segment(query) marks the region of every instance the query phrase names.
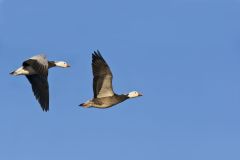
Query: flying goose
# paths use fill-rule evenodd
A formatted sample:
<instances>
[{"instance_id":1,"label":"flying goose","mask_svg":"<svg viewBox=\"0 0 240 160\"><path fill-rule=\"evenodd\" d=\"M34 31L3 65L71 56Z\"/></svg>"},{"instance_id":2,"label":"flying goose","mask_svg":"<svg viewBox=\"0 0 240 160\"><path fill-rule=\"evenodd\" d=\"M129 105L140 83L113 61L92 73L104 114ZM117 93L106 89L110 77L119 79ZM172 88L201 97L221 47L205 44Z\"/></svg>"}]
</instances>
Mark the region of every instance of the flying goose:
<instances>
[{"instance_id":1,"label":"flying goose","mask_svg":"<svg viewBox=\"0 0 240 160\"><path fill-rule=\"evenodd\" d=\"M25 61L23 63L21 67L10 73L12 75L16 76L21 75L25 75L32 86L32 90L36 98L40 104L42 108L42 110L47 112L49 109L49 94L48 75L48 69L54 67L61 67L63 68L70 67L70 65L63 61L48 61L46 57L43 55L36 55Z\"/></svg>"},{"instance_id":2,"label":"flying goose","mask_svg":"<svg viewBox=\"0 0 240 160\"><path fill-rule=\"evenodd\" d=\"M101 55L102 54L98 51L94 51L92 55L92 70L94 78L93 79L93 86L94 98L84 103L83 103L79 105L85 108L91 107L100 108L107 108L111 107L128 99L131 98L142 96L143 95L137 92L138 91L133 91L127 94L123 94L119 95L114 93L112 85L112 80L113 76L111 71L108 65Z\"/></svg>"}]
</instances>

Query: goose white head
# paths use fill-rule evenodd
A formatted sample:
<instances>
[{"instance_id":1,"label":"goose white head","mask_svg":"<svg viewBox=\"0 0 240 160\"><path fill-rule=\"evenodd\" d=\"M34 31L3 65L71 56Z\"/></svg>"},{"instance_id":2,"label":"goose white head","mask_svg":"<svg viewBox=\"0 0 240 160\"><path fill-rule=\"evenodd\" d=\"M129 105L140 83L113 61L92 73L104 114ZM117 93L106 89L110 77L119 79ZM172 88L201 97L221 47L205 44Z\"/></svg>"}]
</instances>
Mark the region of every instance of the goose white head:
<instances>
[{"instance_id":1,"label":"goose white head","mask_svg":"<svg viewBox=\"0 0 240 160\"><path fill-rule=\"evenodd\" d=\"M126 95L130 98L134 98L137 97L142 96L142 94L136 91L133 91L129 93Z\"/></svg>"},{"instance_id":2,"label":"goose white head","mask_svg":"<svg viewBox=\"0 0 240 160\"><path fill-rule=\"evenodd\" d=\"M66 62L62 61L57 61L53 63L55 64L55 65L59 67L66 68L71 66Z\"/></svg>"}]
</instances>

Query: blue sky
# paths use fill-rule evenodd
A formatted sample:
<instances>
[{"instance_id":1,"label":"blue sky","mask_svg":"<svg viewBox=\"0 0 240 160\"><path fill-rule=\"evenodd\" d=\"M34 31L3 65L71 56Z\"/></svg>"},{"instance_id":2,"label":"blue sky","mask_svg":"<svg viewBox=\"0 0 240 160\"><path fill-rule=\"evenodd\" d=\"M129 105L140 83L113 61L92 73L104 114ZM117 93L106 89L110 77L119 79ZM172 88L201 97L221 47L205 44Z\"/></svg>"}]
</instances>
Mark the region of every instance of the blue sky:
<instances>
[{"instance_id":1,"label":"blue sky","mask_svg":"<svg viewBox=\"0 0 240 160\"><path fill-rule=\"evenodd\" d=\"M114 1L106 0L67 0L43 0L39 1L25 0L0 0L0 71L1 85L0 140L0 159L9 160L64 160L68 159L75 160L83 159L88 160L102 159L109 160L144 160L148 159L155 160L214 160L240 160L240 135L240 107L240 62L240 24L239 20L240 10L240 0L129 0ZM114 75L114 88L117 93L126 93L133 90L142 91L143 97L127 101L107 110L78 108L78 104L92 98L91 52L99 49L111 68ZM9 72L21 65L22 61L39 53L45 53L50 60L65 60L70 63L72 67L68 69L52 68L49 76L50 90L50 112L44 113L33 96L30 85L25 77L10 77Z\"/></svg>"}]
</instances>

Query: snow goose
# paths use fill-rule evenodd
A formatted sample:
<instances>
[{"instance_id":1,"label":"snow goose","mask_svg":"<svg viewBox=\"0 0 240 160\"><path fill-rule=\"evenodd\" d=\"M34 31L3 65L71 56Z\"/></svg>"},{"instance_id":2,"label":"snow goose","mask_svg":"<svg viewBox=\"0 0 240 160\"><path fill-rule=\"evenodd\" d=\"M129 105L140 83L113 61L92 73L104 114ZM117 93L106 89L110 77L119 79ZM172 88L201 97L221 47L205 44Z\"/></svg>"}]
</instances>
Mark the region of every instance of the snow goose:
<instances>
[{"instance_id":1,"label":"snow goose","mask_svg":"<svg viewBox=\"0 0 240 160\"><path fill-rule=\"evenodd\" d=\"M92 55L92 70L94 78L93 79L93 86L94 98L84 103L80 104L80 106L82 106L86 108L90 107L101 108L107 108L111 107L128 99L131 98L142 96L143 95L136 91L131 92L127 94L123 94L119 95L114 93L112 85L112 80L113 76L111 71L108 65L101 55L99 51L95 51Z\"/></svg>"},{"instance_id":2,"label":"snow goose","mask_svg":"<svg viewBox=\"0 0 240 160\"><path fill-rule=\"evenodd\" d=\"M70 65L63 61L48 61L46 57L43 55L36 55L25 61L23 63L21 67L10 73L12 75L16 76L21 75L25 75L32 86L32 90L36 98L40 104L43 110L47 112L49 109L49 94L48 75L48 69L54 67L60 67L65 68L70 67Z\"/></svg>"}]
</instances>

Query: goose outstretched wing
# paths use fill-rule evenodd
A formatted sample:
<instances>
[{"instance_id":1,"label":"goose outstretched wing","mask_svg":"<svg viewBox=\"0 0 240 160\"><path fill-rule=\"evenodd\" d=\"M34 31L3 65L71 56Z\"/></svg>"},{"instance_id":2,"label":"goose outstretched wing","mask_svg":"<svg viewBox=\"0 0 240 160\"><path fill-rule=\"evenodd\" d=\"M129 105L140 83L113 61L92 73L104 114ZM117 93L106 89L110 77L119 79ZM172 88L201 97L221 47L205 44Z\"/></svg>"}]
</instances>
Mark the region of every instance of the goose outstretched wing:
<instances>
[{"instance_id":1,"label":"goose outstretched wing","mask_svg":"<svg viewBox=\"0 0 240 160\"><path fill-rule=\"evenodd\" d=\"M25 67L30 66L35 70L36 74L30 75L26 75L27 78L31 84L34 95L40 104L44 112L49 110L49 93L48 76L48 61L44 55L36 55L27 60L23 62L23 66Z\"/></svg>"},{"instance_id":2,"label":"goose outstretched wing","mask_svg":"<svg viewBox=\"0 0 240 160\"><path fill-rule=\"evenodd\" d=\"M34 75L28 75L26 76L30 83L31 83L32 89L33 92L36 98L40 104L44 112L49 110L49 87L47 77L47 75L40 75L36 74Z\"/></svg>"},{"instance_id":3,"label":"goose outstretched wing","mask_svg":"<svg viewBox=\"0 0 240 160\"><path fill-rule=\"evenodd\" d=\"M94 78L93 79L93 84L94 98L100 98L104 97L113 96L114 94L114 92L112 86L112 77L113 79L112 73L108 65L101 55L99 51L95 51L92 55L92 70Z\"/></svg>"}]
</instances>

